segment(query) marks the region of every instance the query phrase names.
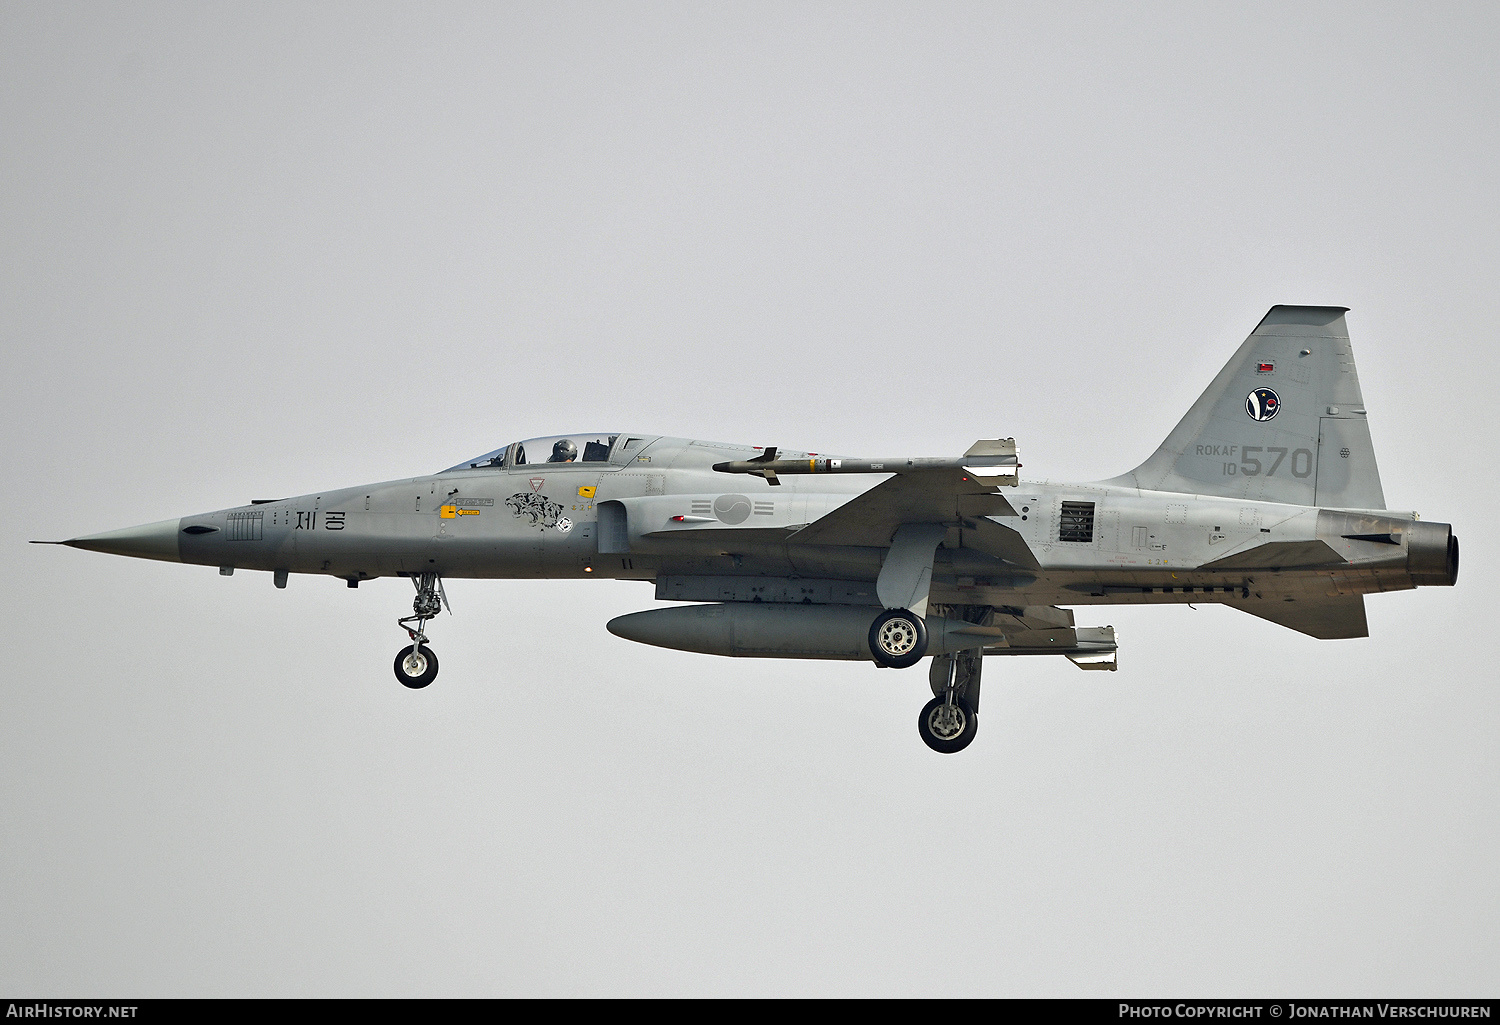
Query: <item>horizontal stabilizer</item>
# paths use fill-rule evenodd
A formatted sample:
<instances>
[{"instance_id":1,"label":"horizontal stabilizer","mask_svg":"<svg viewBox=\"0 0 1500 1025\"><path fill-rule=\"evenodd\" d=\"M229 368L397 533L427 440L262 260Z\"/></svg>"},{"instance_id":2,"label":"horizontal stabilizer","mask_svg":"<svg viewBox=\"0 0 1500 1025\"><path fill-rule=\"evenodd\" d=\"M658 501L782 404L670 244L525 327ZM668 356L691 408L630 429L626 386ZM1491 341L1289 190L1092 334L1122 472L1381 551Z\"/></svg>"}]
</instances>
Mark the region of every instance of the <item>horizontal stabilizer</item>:
<instances>
[{"instance_id":1,"label":"horizontal stabilizer","mask_svg":"<svg viewBox=\"0 0 1500 1025\"><path fill-rule=\"evenodd\" d=\"M1319 639L1343 639L1368 637L1369 633L1362 595L1344 595L1280 601L1237 603L1232 606L1255 616Z\"/></svg>"},{"instance_id":2,"label":"horizontal stabilizer","mask_svg":"<svg viewBox=\"0 0 1500 1025\"><path fill-rule=\"evenodd\" d=\"M1200 568L1216 570L1260 570L1301 568L1344 564L1346 560L1323 540L1268 542L1251 549L1230 555L1204 565Z\"/></svg>"}]
</instances>

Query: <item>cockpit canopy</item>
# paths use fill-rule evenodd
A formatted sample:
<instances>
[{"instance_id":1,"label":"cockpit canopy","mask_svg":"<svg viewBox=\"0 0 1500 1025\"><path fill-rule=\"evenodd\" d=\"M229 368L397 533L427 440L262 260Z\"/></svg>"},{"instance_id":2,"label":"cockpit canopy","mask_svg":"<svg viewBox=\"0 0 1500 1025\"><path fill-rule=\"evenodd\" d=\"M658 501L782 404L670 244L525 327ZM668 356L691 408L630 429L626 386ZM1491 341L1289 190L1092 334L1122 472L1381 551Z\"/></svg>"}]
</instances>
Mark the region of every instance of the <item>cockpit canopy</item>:
<instances>
[{"instance_id":1,"label":"cockpit canopy","mask_svg":"<svg viewBox=\"0 0 1500 1025\"><path fill-rule=\"evenodd\" d=\"M477 469L498 469L548 463L605 463L609 461L612 449L620 437L618 433L584 433L533 439L505 446L449 468L443 472Z\"/></svg>"}]
</instances>

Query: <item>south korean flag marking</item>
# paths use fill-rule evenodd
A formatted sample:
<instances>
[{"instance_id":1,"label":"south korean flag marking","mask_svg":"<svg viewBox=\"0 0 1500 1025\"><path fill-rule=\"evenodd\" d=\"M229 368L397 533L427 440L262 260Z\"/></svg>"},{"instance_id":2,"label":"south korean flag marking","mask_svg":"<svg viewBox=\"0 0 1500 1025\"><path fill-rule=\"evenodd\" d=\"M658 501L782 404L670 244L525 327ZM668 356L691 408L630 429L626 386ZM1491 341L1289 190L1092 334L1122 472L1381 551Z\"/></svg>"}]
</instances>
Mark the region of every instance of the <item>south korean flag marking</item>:
<instances>
[{"instance_id":1,"label":"south korean flag marking","mask_svg":"<svg viewBox=\"0 0 1500 1025\"><path fill-rule=\"evenodd\" d=\"M1280 407L1280 398L1274 390L1267 388L1261 388L1249 393L1246 402L1246 412L1254 420L1261 422L1268 421L1275 417Z\"/></svg>"}]
</instances>

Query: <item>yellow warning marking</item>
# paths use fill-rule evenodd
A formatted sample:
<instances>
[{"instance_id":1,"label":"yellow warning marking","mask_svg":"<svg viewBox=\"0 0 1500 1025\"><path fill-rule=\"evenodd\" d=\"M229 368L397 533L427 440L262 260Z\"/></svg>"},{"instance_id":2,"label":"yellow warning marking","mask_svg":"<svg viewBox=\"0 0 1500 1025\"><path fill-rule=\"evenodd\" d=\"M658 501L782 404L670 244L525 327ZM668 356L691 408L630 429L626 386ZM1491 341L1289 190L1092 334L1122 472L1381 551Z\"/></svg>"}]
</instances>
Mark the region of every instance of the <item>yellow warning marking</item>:
<instances>
[{"instance_id":1,"label":"yellow warning marking","mask_svg":"<svg viewBox=\"0 0 1500 1025\"><path fill-rule=\"evenodd\" d=\"M809 473L814 473L815 469L816 459L809 459Z\"/></svg>"},{"instance_id":2,"label":"yellow warning marking","mask_svg":"<svg viewBox=\"0 0 1500 1025\"><path fill-rule=\"evenodd\" d=\"M475 516L480 514L480 509L457 509L457 515L462 516Z\"/></svg>"},{"instance_id":3,"label":"yellow warning marking","mask_svg":"<svg viewBox=\"0 0 1500 1025\"><path fill-rule=\"evenodd\" d=\"M444 519L451 519L455 518L457 511L456 505L445 505L440 507L440 517Z\"/></svg>"},{"instance_id":4,"label":"yellow warning marking","mask_svg":"<svg viewBox=\"0 0 1500 1025\"><path fill-rule=\"evenodd\" d=\"M595 497L596 491L596 486L582 486L577 489L578 496L585 498L591 498Z\"/></svg>"}]
</instances>

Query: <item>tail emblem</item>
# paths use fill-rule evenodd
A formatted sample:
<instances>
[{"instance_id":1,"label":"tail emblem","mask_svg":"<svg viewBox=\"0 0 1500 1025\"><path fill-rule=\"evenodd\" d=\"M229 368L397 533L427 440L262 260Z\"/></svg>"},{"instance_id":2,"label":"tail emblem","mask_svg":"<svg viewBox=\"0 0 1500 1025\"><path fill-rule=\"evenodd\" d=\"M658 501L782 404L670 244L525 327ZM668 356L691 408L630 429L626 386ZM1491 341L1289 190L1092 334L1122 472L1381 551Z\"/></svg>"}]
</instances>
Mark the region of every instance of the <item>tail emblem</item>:
<instances>
[{"instance_id":1,"label":"tail emblem","mask_svg":"<svg viewBox=\"0 0 1500 1025\"><path fill-rule=\"evenodd\" d=\"M1260 422L1268 421L1276 416L1280 406L1279 396L1274 390L1267 388L1261 388L1254 391L1249 394L1246 401L1246 412L1253 419Z\"/></svg>"}]
</instances>

